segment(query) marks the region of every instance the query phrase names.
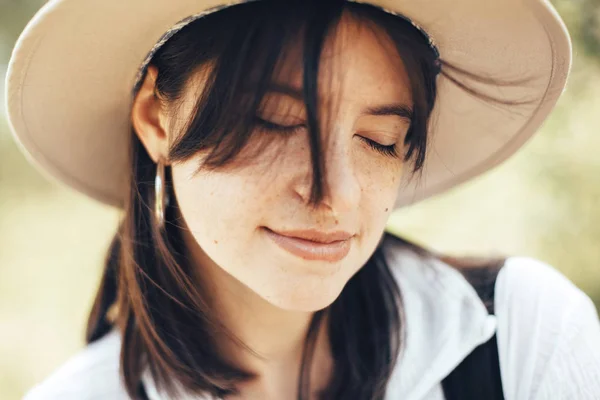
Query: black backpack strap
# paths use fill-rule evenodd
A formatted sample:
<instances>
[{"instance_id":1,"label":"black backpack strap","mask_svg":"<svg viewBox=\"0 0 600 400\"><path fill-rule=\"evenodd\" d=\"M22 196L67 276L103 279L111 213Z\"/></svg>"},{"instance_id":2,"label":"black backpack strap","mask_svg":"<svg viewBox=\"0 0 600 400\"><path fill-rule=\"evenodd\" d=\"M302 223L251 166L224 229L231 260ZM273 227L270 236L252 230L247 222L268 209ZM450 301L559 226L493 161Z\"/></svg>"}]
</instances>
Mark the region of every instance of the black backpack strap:
<instances>
[{"instance_id":1,"label":"black backpack strap","mask_svg":"<svg viewBox=\"0 0 600 400\"><path fill-rule=\"evenodd\" d=\"M496 334L491 339L474 349L442 382L443 389L446 400L504 400L501 377ZM504 264L504 259L491 260L484 264L465 259L442 258L442 260L458 269L473 286L485 305L490 314L494 314L494 294L496 278L498 273Z\"/></svg>"},{"instance_id":2,"label":"black backpack strap","mask_svg":"<svg viewBox=\"0 0 600 400\"><path fill-rule=\"evenodd\" d=\"M148 400L148 396L145 389L143 382L140 379L137 390L137 400Z\"/></svg>"}]
</instances>

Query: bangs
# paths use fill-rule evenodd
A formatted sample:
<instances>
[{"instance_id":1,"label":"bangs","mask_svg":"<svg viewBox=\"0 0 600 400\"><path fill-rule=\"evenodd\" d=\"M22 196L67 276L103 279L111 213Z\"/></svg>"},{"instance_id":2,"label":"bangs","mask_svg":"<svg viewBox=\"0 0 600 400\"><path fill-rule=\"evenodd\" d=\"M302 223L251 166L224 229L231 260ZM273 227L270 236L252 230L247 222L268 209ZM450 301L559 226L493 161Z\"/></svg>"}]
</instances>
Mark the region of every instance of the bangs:
<instances>
[{"instance_id":1,"label":"bangs","mask_svg":"<svg viewBox=\"0 0 600 400\"><path fill-rule=\"evenodd\" d=\"M258 135L257 115L265 104L265 96L276 81L288 83L293 75L302 77L301 99L304 104L311 158L312 176L310 204L315 206L322 200L326 190L324 179L325 165L319 110L317 81L324 44L339 25L344 10L361 25L382 27L378 34L387 34L394 42L408 72L417 120L412 122L405 140L406 152L402 157L407 161L415 157L414 172L421 167L425 156L426 121L433 106L433 97L423 88L432 88L432 83L428 80L421 54L427 54L433 61L433 54L426 39L408 22L388 14L372 6L338 0L330 1L298 0L286 1L262 0L235 5L203 17L189 24L171 38L154 56L150 63L158 68L156 89L161 99L165 100L173 114L180 110L185 89L194 83L194 78L201 76L202 81L195 93L194 106L172 141L169 157L172 162L184 161L201 152L203 156L198 169L217 169L231 166L234 159L236 166L243 165L239 156L242 149L251 158L256 156L276 138L281 139L282 135ZM249 147L250 138L255 146Z\"/></svg>"}]
</instances>

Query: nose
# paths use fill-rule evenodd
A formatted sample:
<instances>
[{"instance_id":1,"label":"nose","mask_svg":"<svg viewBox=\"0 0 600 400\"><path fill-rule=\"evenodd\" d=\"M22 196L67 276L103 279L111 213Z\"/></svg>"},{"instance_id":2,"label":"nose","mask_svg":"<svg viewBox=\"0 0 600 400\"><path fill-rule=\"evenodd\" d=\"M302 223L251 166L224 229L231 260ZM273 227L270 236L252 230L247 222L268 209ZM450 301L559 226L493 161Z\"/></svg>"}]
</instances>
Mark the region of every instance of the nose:
<instances>
[{"instance_id":1,"label":"nose","mask_svg":"<svg viewBox=\"0 0 600 400\"><path fill-rule=\"evenodd\" d=\"M362 190L355 166L352 160L352 155L349 147L345 146L340 143L330 143L325 156L325 169L323 175L324 183L323 188L324 194L321 204L324 207L328 208L337 215L355 211L359 206L360 199ZM309 200L312 187L312 168L307 168L304 172L304 177L301 181L296 190L306 203ZM310 155L307 162L310 166Z\"/></svg>"}]
</instances>

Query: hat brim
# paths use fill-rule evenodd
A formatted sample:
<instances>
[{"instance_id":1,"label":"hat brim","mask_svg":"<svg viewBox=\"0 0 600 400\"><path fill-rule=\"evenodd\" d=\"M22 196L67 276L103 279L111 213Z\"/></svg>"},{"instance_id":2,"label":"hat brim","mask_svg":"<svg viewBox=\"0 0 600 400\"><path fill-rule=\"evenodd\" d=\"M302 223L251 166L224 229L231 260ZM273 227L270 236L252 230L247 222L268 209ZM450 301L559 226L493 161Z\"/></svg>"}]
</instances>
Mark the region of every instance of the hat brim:
<instances>
[{"instance_id":1,"label":"hat brim","mask_svg":"<svg viewBox=\"0 0 600 400\"><path fill-rule=\"evenodd\" d=\"M54 177L83 193L106 204L122 208L128 189L131 91L139 68L149 51L167 30L186 17L223 4L223 0L178 0L174 1L120 0L83 1L73 0L49 1L29 23L17 41L7 72L6 92L8 120L13 133L32 162ZM472 95L441 74L438 81L438 96L431 122L428 155L421 179L408 180L407 173L395 206L401 207L445 191L496 166L513 154L536 132L550 112L564 89L571 64L571 44L567 30L553 7L546 0L430 0L417 2L410 0L376 0L368 2L408 17L431 36L444 60L483 77L504 81L527 80L525 84L517 86L503 86L472 83L482 92L495 98L518 101L529 100L527 105L504 107Z\"/></svg>"}]
</instances>

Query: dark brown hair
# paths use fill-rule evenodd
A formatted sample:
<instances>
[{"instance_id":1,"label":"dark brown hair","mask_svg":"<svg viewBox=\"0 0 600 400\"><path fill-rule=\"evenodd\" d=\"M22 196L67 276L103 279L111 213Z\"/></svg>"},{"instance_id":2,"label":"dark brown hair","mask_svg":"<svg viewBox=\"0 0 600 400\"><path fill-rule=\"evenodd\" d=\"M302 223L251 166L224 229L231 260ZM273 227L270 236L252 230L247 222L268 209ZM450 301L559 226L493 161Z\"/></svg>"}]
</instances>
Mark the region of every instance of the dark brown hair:
<instances>
[{"instance_id":1,"label":"dark brown hair","mask_svg":"<svg viewBox=\"0 0 600 400\"><path fill-rule=\"evenodd\" d=\"M264 0L232 6L194 21L170 38L150 61L157 68L156 95L168 103L176 103L193 73L208 62L213 65L206 86L201 92L192 118L170 149L169 159L173 162L185 160L203 150L210 150L203 168L220 168L229 164L244 147L255 131L257 110L270 80L294 43L302 43L303 90L311 150L312 176L311 204L318 204L324 196L324 165L321 148L316 84L322 47L327 36L340 20L344 11L362 23L389 36L403 61L410 80L413 100L412 119L403 149L397 149L397 156L412 164L415 175L422 169L426 153L428 122L436 96L436 77L444 65L424 34L407 21L388 14L373 6L339 0ZM121 226L111 245L100 287L88 321L87 343L96 341L116 326L122 333L121 367L126 388L131 398L136 398L142 369L148 367L157 385L173 395L177 383L191 392L221 396L236 392L236 384L255 375L229 362L217 351L216 336L225 333L235 340L208 307L199 283L194 279L193 268L184 258L181 230L177 221L177 205L170 184L170 173L167 167L167 192L171 199L165 214L165 229L158 229L153 217L155 165L133 131L132 133L130 190ZM316 312L307 336L297 399L307 399L310 387L308 370L317 327L327 312L331 350L334 360L332 379L321 397L329 399L383 399L387 384L403 343L402 298L383 255L382 246L378 246L371 258L349 281L338 298L326 309Z\"/></svg>"}]
</instances>

